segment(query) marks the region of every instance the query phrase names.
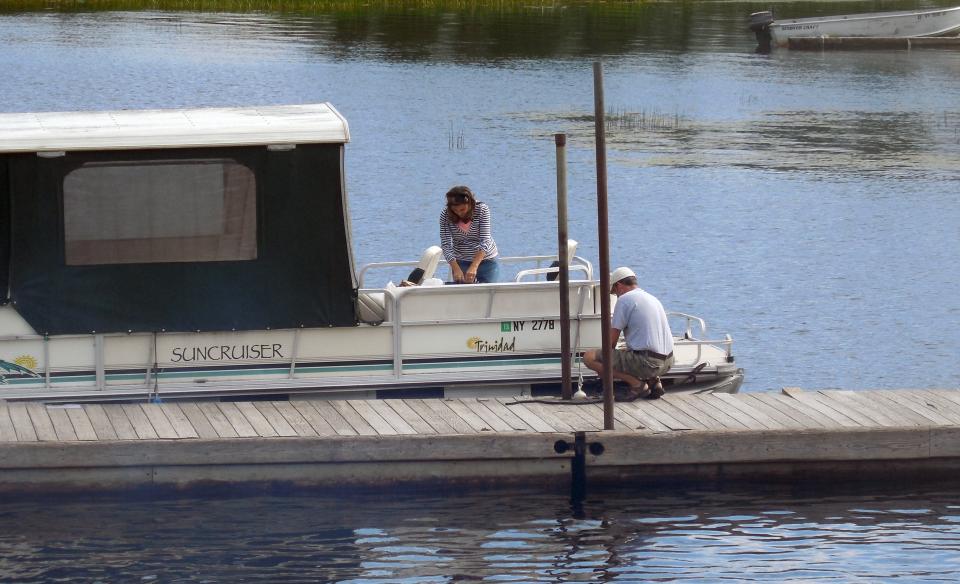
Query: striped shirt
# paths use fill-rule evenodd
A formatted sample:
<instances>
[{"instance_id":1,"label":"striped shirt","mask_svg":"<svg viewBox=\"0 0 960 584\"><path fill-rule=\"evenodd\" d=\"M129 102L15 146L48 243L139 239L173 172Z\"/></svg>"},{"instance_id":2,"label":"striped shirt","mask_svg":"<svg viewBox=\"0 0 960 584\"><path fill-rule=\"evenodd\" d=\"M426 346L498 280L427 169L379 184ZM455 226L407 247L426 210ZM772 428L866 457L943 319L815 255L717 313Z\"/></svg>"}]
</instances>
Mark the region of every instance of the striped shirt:
<instances>
[{"instance_id":1,"label":"striped shirt","mask_svg":"<svg viewBox=\"0 0 960 584\"><path fill-rule=\"evenodd\" d=\"M490 208L485 203L477 202L474 211L469 230L465 232L456 225L449 221L446 207L442 212L440 218L440 233L441 245L445 260L449 262L455 260L472 261L475 254L478 250L483 250L485 259L495 258L499 252L491 234Z\"/></svg>"}]
</instances>

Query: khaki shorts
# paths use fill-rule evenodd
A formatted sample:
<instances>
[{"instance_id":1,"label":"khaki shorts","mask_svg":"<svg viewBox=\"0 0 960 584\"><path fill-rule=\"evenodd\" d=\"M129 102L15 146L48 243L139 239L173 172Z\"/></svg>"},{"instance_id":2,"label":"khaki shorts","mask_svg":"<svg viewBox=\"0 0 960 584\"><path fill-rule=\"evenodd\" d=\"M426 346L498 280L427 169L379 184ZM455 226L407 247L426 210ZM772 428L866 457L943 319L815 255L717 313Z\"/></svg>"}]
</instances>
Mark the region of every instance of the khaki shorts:
<instances>
[{"instance_id":1,"label":"khaki shorts","mask_svg":"<svg viewBox=\"0 0 960 584\"><path fill-rule=\"evenodd\" d=\"M612 366L614 370L623 372L642 380L662 376L670 369L674 362L674 355L664 360L637 353L631 350L614 350L612 356ZM597 357L599 361L602 356L598 350Z\"/></svg>"}]
</instances>

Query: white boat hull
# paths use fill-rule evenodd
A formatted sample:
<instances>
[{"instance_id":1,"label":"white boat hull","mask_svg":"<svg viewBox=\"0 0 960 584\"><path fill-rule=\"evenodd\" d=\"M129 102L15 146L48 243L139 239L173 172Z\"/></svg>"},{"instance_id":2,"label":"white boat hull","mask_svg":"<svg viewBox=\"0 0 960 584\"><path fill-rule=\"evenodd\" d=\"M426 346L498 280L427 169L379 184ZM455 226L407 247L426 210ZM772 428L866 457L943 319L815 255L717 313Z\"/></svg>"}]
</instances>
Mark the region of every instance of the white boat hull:
<instances>
[{"instance_id":1,"label":"white boat hull","mask_svg":"<svg viewBox=\"0 0 960 584\"><path fill-rule=\"evenodd\" d=\"M11 306L0 307L0 326L14 333L0 337L0 359L24 367L36 374L3 371L0 400L89 401L137 399L178 399L262 394L379 397L402 390L432 391L432 395L528 395L541 384L557 384L561 377L559 307L556 283L530 282L524 283L382 290L390 301L383 324L346 327L199 333L150 333L42 336L34 334ZM721 381L726 385L717 391L736 392L742 375L732 361L729 339L709 341L690 338L689 325L675 344L676 363L664 381L669 391L695 391ZM577 352L600 345L600 316L596 282L571 282L571 335ZM595 376L578 362L573 369L574 378Z\"/></svg>"},{"instance_id":2,"label":"white boat hull","mask_svg":"<svg viewBox=\"0 0 960 584\"><path fill-rule=\"evenodd\" d=\"M942 36L954 35L960 32L960 7L946 9L915 11L870 13L807 18L774 21L769 27L772 43L779 46L786 46L789 38L816 37L891 37L896 38Z\"/></svg>"}]
</instances>

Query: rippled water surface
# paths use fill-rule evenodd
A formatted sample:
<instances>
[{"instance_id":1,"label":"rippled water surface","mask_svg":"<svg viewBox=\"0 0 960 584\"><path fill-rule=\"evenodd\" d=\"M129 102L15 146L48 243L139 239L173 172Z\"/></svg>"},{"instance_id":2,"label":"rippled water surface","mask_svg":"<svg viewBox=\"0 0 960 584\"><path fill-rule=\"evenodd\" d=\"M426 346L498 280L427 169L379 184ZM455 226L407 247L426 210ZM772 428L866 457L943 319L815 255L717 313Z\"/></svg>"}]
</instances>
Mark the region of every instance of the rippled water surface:
<instances>
[{"instance_id":1,"label":"rippled water surface","mask_svg":"<svg viewBox=\"0 0 960 584\"><path fill-rule=\"evenodd\" d=\"M812 388L957 387L960 383L960 303L957 252L960 247L960 51L755 52L755 40L744 27L745 14L767 6L741 2L587 3L343 2L284 12L83 11L7 12L0 12L0 102L5 111L269 104L331 101L352 124L346 164L357 263L415 258L438 238L434 223L443 194L452 184L467 183L494 209L494 233L504 255L546 253L556 247L554 133L569 133L570 232L584 257L597 261L591 62L605 62L612 264L629 264L670 309L704 316L714 333L731 332L738 360L747 371L746 392L793 386ZM777 13L787 16L914 7L916 2L779 3Z\"/></svg>"},{"instance_id":2,"label":"rippled water surface","mask_svg":"<svg viewBox=\"0 0 960 584\"><path fill-rule=\"evenodd\" d=\"M794 490L655 488L638 485L634 492L597 492L578 510L571 509L561 494L517 490L425 495L254 497L238 499L0 504L0 581L26 582L81 581L90 582L235 582L239 581L334 582L564 582L735 581L808 582L955 582L960 576L960 500L956 491L822 493Z\"/></svg>"}]
</instances>

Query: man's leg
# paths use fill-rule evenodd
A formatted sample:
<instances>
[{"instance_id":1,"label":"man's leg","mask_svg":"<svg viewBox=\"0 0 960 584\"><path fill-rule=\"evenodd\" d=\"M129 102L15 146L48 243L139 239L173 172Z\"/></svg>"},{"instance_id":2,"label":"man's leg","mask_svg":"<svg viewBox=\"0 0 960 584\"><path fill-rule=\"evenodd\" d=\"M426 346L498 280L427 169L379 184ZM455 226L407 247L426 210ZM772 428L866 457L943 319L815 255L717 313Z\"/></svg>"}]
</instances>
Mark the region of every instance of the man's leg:
<instances>
[{"instance_id":1,"label":"man's leg","mask_svg":"<svg viewBox=\"0 0 960 584\"><path fill-rule=\"evenodd\" d=\"M618 380L626 382L631 390L635 390L642 391L643 381L636 377L617 368L618 359L616 359L616 350L614 350L615 357L612 373L614 380ZM589 350L584 353L583 361L585 365L590 369L602 376L602 371L601 350Z\"/></svg>"}]
</instances>

